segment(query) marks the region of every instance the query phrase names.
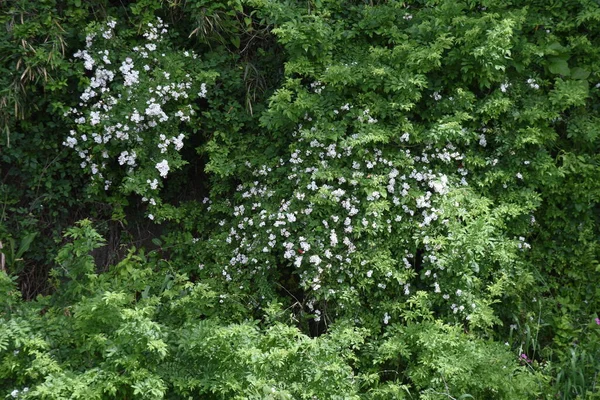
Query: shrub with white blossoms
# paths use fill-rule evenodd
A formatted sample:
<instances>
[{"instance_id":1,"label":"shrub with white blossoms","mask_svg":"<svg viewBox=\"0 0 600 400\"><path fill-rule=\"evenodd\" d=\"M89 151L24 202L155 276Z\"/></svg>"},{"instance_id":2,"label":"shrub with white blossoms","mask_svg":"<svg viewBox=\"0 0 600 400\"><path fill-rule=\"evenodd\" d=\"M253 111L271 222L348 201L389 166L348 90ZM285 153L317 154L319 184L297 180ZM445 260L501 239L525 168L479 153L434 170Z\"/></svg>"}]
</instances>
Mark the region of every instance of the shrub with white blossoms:
<instances>
[{"instance_id":1,"label":"shrub with white blossoms","mask_svg":"<svg viewBox=\"0 0 600 400\"><path fill-rule=\"evenodd\" d=\"M490 273L497 257L490 241L501 235L490 216L489 204L483 202L470 190L466 177L469 173L462 164L464 156L455 143L426 139L418 143L407 131L383 146L366 142L367 132L379 123L370 113L355 106L336 113L334 118L351 122L359 133L349 134L341 131L336 140L328 138L332 121L321 122L306 115L304 125L298 125L287 157L283 157L268 165L253 165L250 160L246 162L246 173L237 189L232 214L221 221L222 233L213 237L208 251L223 250L215 259L214 270L218 270L224 281L234 286L251 287L262 279L271 280L275 272L288 267L298 276L300 287L310 305L319 311L319 304L335 303L337 311L347 309L350 314L362 306L362 299L370 297L370 305L386 323L396 317L409 299L419 291L429 292L431 301L447 307L450 314L471 320L486 304L477 285L478 275ZM468 224L470 231L478 231L481 235L466 243L464 233ZM513 240L505 249L510 253L517 251L517 241ZM208 207L222 211L231 207ZM491 223L481 225L488 217ZM322 317L314 311L315 319Z\"/></svg>"},{"instance_id":2,"label":"shrub with white blossoms","mask_svg":"<svg viewBox=\"0 0 600 400\"><path fill-rule=\"evenodd\" d=\"M83 67L86 74L78 105L65 113L75 124L63 144L77 152L81 159L81 167L91 174L93 188L107 190L116 185L124 194L137 193L154 208L161 203L159 193L162 180L185 163L179 153L183 147L185 138L192 132L189 128L198 108L196 100L208 96L207 83L215 79L216 73L203 71L201 59L192 51L175 51L168 41L168 26L158 17L156 22L147 24L138 45L127 48L119 37L116 22L112 19L101 25L93 25L86 39L85 49L75 52L74 57L83 61Z\"/></svg>"}]
</instances>

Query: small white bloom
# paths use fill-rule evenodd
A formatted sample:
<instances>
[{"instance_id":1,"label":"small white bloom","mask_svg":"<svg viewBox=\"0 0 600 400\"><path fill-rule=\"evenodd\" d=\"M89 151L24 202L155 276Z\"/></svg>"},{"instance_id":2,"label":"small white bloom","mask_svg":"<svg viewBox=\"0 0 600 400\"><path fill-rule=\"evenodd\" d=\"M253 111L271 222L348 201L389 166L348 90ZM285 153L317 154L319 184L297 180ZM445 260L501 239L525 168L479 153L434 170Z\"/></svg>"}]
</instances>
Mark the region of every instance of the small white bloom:
<instances>
[{"instance_id":1,"label":"small white bloom","mask_svg":"<svg viewBox=\"0 0 600 400\"><path fill-rule=\"evenodd\" d=\"M338 243L338 238L335 230L331 230L330 233L330 243L331 247L335 247Z\"/></svg>"},{"instance_id":2,"label":"small white bloom","mask_svg":"<svg viewBox=\"0 0 600 400\"><path fill-rule=\"evenodd\" d=\"M482 133L479 138L479 142L480 146L485 147L486 147L487 143L485 134Z\"/></svg>"},{"instance_id":3,"label":"small white bloom","mask_svg":"<svg viewBox=\"0 0 600 400\"><path fill-rule=\"evenodd\" d=\"M311 257L310 255L309 261L313 264L317 266L318 265L321 263L321 260L319 256L317 255L312 255Z\"/></svg>"},{"instance_id":4,"label":"small white bloom","mask_svg":"<svg viewBox=\"0 0 600 400\"><path fill-rule=\"evenodd\" d=\"M198 96L202 98L206 98L207 91L205 83L202 83L200 89L200 93L199 91Z\"/></svg>"},{"instance_id":5,"label":"small white bloom","mask_svg":"<svg viewBox=\"0 0 600 400\"><path fill-rule=\"evenodd\" d=\"M156 170L157 168L161 177L166 177L170 169L167 160L162 160L160 163L156 164Z\"/></svg>"},{"instance_id":6,"label":"small white bloom","mask_svg":"<svg viewBox=\"0 0 600 400\"><path fill-rule=\"evenodd\" d=\"M150 186L152 190L156 190L158 187L158 181L157 179L153 179L152 182L149 178L147 181L147 182Z\"/></svg>"}]
</instances>

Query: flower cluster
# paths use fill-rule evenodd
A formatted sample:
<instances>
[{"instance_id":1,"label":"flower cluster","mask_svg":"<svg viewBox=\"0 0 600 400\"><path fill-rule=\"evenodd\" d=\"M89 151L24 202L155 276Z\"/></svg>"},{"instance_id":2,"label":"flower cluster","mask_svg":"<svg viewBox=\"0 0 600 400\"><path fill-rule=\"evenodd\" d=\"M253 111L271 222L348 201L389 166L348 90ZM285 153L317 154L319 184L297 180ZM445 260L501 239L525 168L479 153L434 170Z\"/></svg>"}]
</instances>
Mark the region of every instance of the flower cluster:
<instances>
[{"instance_id":1,"label":"flower cluster","mask_svg":"<svg viewBox=\"0 0 600 400\"><path fill-rule=\"evenodd\" d=\"M10 395L12 398L16 398L20 397L21 394L25 395L29 392L29 388L28 387L24 387L20 392L18 389L13 389L15 390L11 391Z\"/></svg>"},{"instance_id":2,"label":"flower cluster","mask_svg":"<svg viewBox=\"0 0 600 400\"><path fill-rule=\"evenodd\" d=\"M467 291L445 286L442 277L449 262L441 255L443 247L432 238L446 235L449 220L457 216L448 210L450 204L460 214L460 204L451 200L450 193L469 184L464 177L469 173L462 165L463 156L452 143L443 144L427 143L421 147L422 151L415 151L409 133L405 132L396 139L397 147L392 151L361 143L360 134L342 135L336 140L328 139L323 125L306 115L311 126L297 126L288 157L278 159L274 164L253 166L249 159L245 165L250 176L237 187L236 201L231 214L220 221L223 232L215 240L229 244L223 253L222 264L215 266L226 283L234 285L253 280L284 264L290 265L300 279L299 284L314 304L324 300L335 300L343 305L346 299L359 296L358 287L379 292L384 296L388 293L401 293L408 296L414 293L414 287L426 284L441 301L447 301L452 313L469 314L475 305ZM361 125L378 123L367 108L357 109L356 114L347 116ZM349 111L354 108L347 104L335 109ZM387 323L391 317L389 312L383 319ZM415 268L418 262L422 273ZM342 113L333 113L343 119ZM422 253L417 261L416 252Z\"/></svg>"},{"instance_id":3,"label":"flower cluster","mask_svg":"<svg viewBox=\"0 0 600 400\"><path fill-rule=\"evenodd\" d=\"M81 95L78 107L71 108L65 115L74 121L76 128L70 131L63 144L77 152L82 161L80 166L91 173L93 182L108 190L114 182L118 182L123 174L116 166L125 166L129 186L128 190L156 199L161 179L167 177L168 173L184 163L178 153L183 147L186 134L180 131L182 124L189 123L194 114L193 99L207 96L206 82L199 82L203 72L193 70L197 55L189 51L174 54L167 43L168 26L159 19L154 23L149 23L143 35L145 43L125 52L115 44L115 21L109 21L87 36L85 49L78 51L73 57L83 60L84 68L92 74Z\"/></svg>"},{"instance_id":4,"label":"flower cluster","mask_svg":"<svg viewBox=\"0 0 600 400\"><path fill-rule=\"evenodd\" d=\"M540 87L538 83L536 83L536 80L532 78L529 78L526 83L533 89L538 90Z\"/></svg>"}]
</instances>

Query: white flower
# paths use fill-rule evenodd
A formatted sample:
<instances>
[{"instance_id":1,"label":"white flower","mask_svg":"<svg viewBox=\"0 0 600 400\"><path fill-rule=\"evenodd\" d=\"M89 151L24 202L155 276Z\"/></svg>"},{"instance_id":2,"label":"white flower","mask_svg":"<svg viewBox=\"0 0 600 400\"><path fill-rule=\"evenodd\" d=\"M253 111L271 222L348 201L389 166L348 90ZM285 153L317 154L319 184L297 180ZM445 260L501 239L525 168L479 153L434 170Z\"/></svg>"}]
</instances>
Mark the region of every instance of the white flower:
<instances>
[{"instance_id":1,"label":"white flower","mask_svg":"<svg viewBox=\"0 0 600 400\"><path fill-rule=\"evenodd\" d=\"M119 165L123 165L124 164L128 161L129 155L128 151L124 151L120 153L120 155L118 159Z\"/></svg>"},{"instance_id":2,"label":"white flower","mask_svg":"<svg viewBox=\"0 0 600 400\"><path fill-rule=\"evenodd\" d=\"M199 91L198 96L202 98L206 98L207 91L205 83L202 83L200 89L200 93Z\"/></svg>"},{"instance_id":3,"label":"white flower","mask_svg":"<svg viewBox=\"0 0 600 400\"><path fill-rule=\"evenodd\" d=\"M90 113L90 123L91 125L95 125L99 123L100 121L100 112L96 111L94 111Z\"/></svg>"},{"instance_id":4,"label":"white flower","mask_svg":"<svg viewBox=\"0 0 600 400\"><path fill-rule=\"evenodd\" d=\"M71 136L69 136L63 144L64 145L68 147L73 148L76 144L77 146L77 139Z\"/></svg>"},{"instance_id":5,"label":"white flower","mask_svg":"<svg viewBox=\"0 0 600 400\"><path fill-rule=\"evenodd\" d=\"M530 77L527 81L530 87L536 90L538 90L540 88L539 84L536 83L535 79L531 78Z\"/></svg>"},{"instance_id":6,"label":"white flower","mask_svg":"<svg viewBox=\"0 0 600 400\"><path fill-rule=\"evenodd\" d=\"M152 182L149 178L147 181L147 182L150 186L152 190L156 190L158 187L158 181L157 179L153 179Z\"/></svg>"},{"instance_id":7,"label":"white flower","mask_svg":"<svg viewBox=\"0 0 600 400\"><path fill-rule=\"evenodd\" d=\"M314 313L315 313L315 317L314 318L315 322L319 322L321 319L321 311L319 310L315 310ZM315 287L314 290L317 290L318 288L319 287ZM272 389L273 393L275 391L273 387Z\"/></svg>"},{"instance_id":8,"label":"white flower","mask_svg":"<svg viewBox=\"0 0 600 400\"><path fill-rule=\"evenodd\" d=\"M168 173L170 168L169 169L168 161L166 160L162 160L160 163L156 164L156 170L157 168L159 172L161 177L166 177Z\"/></svg>"},{"instance_id":9,"label":"white flower","mask_svg":"<svg viewBox=\"0 0 600 400\"><path fill-rule=\"evenodd\" d=\"M317 186L315 181L311 181L311 182L308 186L307 184L307 189L315 191L318 189L318 186Z\"/></svg>"},{"instance_id":10,"label":"white flower","mask_svg":"<svg viewBox=\"0 0 600 400\"><path fill-rule=\"evenodd\" d=\"M479 143L482 147L486 147L487 143L486 139L485 134L481 134L479 138Z\"/></svg>"},{"instance_id":11,"label":"white flower","mask_svg":"<svg viewBox=\"0 0 600 400\"><path fill-rule=\"evenodd\" d=\"M430 181L429 186L433 188L436 192L443 195L448 193L448 179L446 175L442 175L438 181Z\"/></svg>"},{"instance_id":12,"label":"white flower","mask_svg":"<svg viewBox=\"0 0 600 400\"><path fill-rule=\"evenodd\" d=\"M151 116L158 116L160 122L164 122L168 120L168 116L164 112L161 107L160 104L154 103L150 103L148 107L146 108L145 113L146 115Z\"/></svg>"},{"instance_id":13,"label":"white flower","mask_svg":"<svg viewBox=\"0 0 600 400\"><path fill-rule=\"evenodd\" d=\"M144 116L140 115L138 111L135 108L130 118L130 120L133 122L138 123L144 120L145 119Z\"/></svg>"},{"instance_id":14,"label":"white flower","mask_svg":"<svg viewBox=\"0 0 600 400\"><path fill-rule=\"evenodd\" d=\"M93 33L86 36L86 48L87 48L91 47L93 43L93 39L94 39L96 34L94 33Z\"/></svg>"},{"instance_id":15,"label":"white flower","mask_svg":"<svg viewBox=\"0 0 600 400\"><path fill-rule=\"evenodd\" d=\"M86 50L82 50L74 54L74 57L78 58L82 58L84 61L84 65L85 69L90 70L92 70L95 63L95 60L90 56ZM93 36L88 36L90 45L91 47L91 42L93 38Z\"/></svg>"}]
</instances>

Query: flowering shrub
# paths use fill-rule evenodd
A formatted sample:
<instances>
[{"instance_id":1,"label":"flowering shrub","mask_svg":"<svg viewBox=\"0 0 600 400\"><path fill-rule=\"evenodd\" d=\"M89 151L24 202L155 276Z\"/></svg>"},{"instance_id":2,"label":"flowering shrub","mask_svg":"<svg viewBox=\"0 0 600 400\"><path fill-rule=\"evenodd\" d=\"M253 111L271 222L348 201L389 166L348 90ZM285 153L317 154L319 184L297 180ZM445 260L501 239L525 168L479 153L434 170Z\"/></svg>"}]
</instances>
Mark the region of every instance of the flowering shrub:
<instances>
[{"instance_id":1,"label":"flowering shrub","mask_svg":"<svg viewBox=\"0 0 600 400\"><path fill-rule=\"evenodd\" d=\"M403 64L399 62L407 54L394 55L383 49L367 52L368 46L357 42L350 48L315 60L313 72L303 71L305 51L299 51L293 38L322 29L326 17L316 21L308 17L306 25L284 24L275 31L291 53L286 66L289 80L274 95L262 121L266 128L287 139L276 159L264 160L253 155L237 165L236 173L240 182L232 199L205 199L205 207L214 217L216 230L208 239L197 242L201 276L222 278L226 292L261 293L268 299L273 293L273 280L281 283L287 291L301 294L294 298L298 314L309 313L314 321L328 324L345 316L375 328L415 318L410 308L411 302L425 301L439 316L477 328L489 329L498 321L491 306L501 296L519 296L532 279L522 258L530 246L525 237L505 229L506 219L522 216L530 219L534 198L528 203L494 205L493 200L477 192L471 185L469 163L476 169L490 170L499 162L486 138L487 129L479 129L461 108L472 108L473 94L451 84L444 90L429 90L427 77L419 71L428 67L434 77L438 67L421 63ZM507 91L504 77L493 73L497 82L496 97ZM326 21L339 29L359 29L340 20ZM332 45L331 38L315 34L323 43L315 40L314 48ZM519 277L520 283L511 287L505 283ZM390 78L402 75L403 86ZM512 185L518 185L519 177L513 177ZM415 122L417 112L424 123Z\"/></svg>"},{"instance_id":2,"label":"flowering shrub","mask_svg":"<svg viewBox=\"0 0 600 400\"><path fill-rule=\"evenodd\" d=\"M532 379L503 346L488 346L450 326L430 323L402 325L394 323L379 343L368 339L368 330L341 323L319 338L311 338L294 327L277 320L280 312L276 306L266 312L266 320L262 323L239 320L230 313L220 311L220 297L208 280L192 283L186 275L174 271L155 253L145 254L132 251L108 272L96 275L88 250L102 245L102 239L93 229L89 220L84 220L66 233L74 241L62 248L56 260L70 275L58 285L53 296L26 303L16 298L17 290L5 273L0 272L0 285L7 290L0 293L0 334L0 383L9 388L7 398L30 399L61 399L66 397L159 399L213 396L220 398L292 398L359 399L364 397L363 389L373 387L369 396L383 399L406 391L382 380L374 366L387 366L396 359L397 351L416 362L406 370L416 389L426 396L435 394L442 381L430 382L424 377L441 375L454 389L482 393L490 388L504 396L519 399L535 391L530 388ZM357 355L362 348L368 354L360 371L356 371ZM451 367L455 362L460 362L461 371ZM470 382L470 374L475 374L480 379ZM506 374L511 376L510 382L501 378Z\"/></svg>"},{"instance_id":3,"label":"flowering shrub","mask_svg":"<svg viewBox=\"0 0 600 400\"><path fill-rule=\"evenodd\" d=\"M263 0L174 2L144 0L128 5L67 0L28 9L22 2L1 11L7 37L5 69L25 76L59 58L62 68L43 84L23 84L41 112L11 123L22 143L2 156L2 192L8 204L3 223L18 214L29 218L0 228L7 262L0 274L0 387L8 398L361 398L480 399L583 398L597 397L600 366L598 206L600 173L597 129L600 52L595 25L600 13L593 1L530 2L527 7L505 1L272 2ZM33 227L61 221L54 209L62 197L82 191L81 177L69 166L80 165L91 183L86 202L72 214L94 216L96 226L112 234L105 243L87 220L68 230L61 243L45 288L31 287L29 249L40 237ZM40 28L15 17L44 9L53 17ZM14 181L39 182L19 201ZM6 91L0 93L0 118L10 114L4 104L12 104ZM20 301L20 293L50 294L28 302ZM40 174L33 179L19 169L24 165ZM52 26L67 23L64 39ZM97 262L105 253L122 262ZM68 26L64 6L78 22ZM72 151L53 154L61 143ZM0 77L10 90L21 87ZM5 233L23 231L18 241Z\"/></svg>"},{"instance_id":4,"label":"flowering shrub","mask_svg":"<svg viewBox=\"0 0 600 400\"><path fill-rule=\"evenodd\" d=\"M208 90L206 82L214 80L216 74L202 71L202 65L194 51L176 51L168 42L168 26L159 18L153 23L148 23L143 34L143 40L128 50L131 40L126 43L118 37L116 20L112 20L100 25L94 24L87 35L85 49L75 52L74 57L82 60L84 69L91 78L83 80L85 84L78 107L71 108L64 116L72 117L77 129L71 130L63 144L76 151L81 159L81 167L91 175L93 185L98 189L111 190L113 184L125 194L136 193L149 203L151 210L161 204L160 189L162 182L170 172L182 166L185 162L178 153L184 147L184 139L193 131L186 127L200 122L195 117L198 99L206 98ZM153 214L148 214L149 219L154 219Z\"/></svg>"},{"instance_id":5,"label":"flowering shrub","mask_svg":"<svg viewBox=\"0 0 600 400\"><path fill-rule=\"evenodd\" d=\"M289 267L299 278L298 286L306 293L308 306L314 311L316 321L322 317L317 301L340 302L336 315L346 309L356 316L356 307L370 306L386 325L392 317L397 320L405 305L397 300L403 295L408 301L417 289L430 292L432 302L445 305L452 313L468 320L479 314L489 300L483 298L478 281L495 269L509 275L517 273L508 261L516 258L521 241L504 241L492 218L489 206L470 191L461 162L464 157L453 144L421 143L422 152L417 152L407 132L387 143L385 152L365 138L377 124L367 120L368 110L350 111L349 105L342 120L359 133L336 140L326 139L332 122L308 121L297 129L289 157L273 164L253 167L248 160L248 171L243 184L238 185L231 221L224 219L219 223L225 230L213 239L220 248L215 268L231 286L250 285L272 275L271 271ZM463 229L477 230L477 242L465 242ZM219 246L224 242L231 246Z\"/></svg>"}]
</instances>

